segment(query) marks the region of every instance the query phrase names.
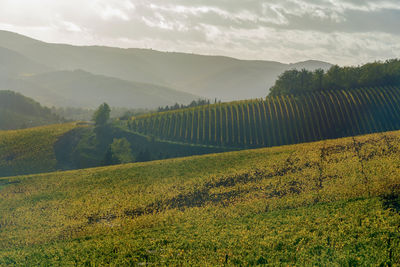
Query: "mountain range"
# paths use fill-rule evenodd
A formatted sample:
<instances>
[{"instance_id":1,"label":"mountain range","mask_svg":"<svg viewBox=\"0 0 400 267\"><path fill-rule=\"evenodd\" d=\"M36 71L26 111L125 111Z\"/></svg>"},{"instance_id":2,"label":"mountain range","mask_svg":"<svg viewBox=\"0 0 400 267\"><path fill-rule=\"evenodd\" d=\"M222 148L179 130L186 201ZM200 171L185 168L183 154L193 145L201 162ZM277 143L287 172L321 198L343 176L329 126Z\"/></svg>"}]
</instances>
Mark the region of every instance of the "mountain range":
<instances>
[{"instance_id":1,"label":"mountain range","mask_svg":"<svg viewBox=\"0 0 400 267\"><path fill-rule=\"evenodd\" d=\"M219 56L208 56L182 53L162 52L149 49L141 49L133 48L127 49L97 46L77 46L47 43L14 33L0 30L0 89L15 90L35 99L46 105L84 107L94 107L103 102L108 102L111 106L135 108L153 108L164 105L171 105L176 102L186 104L195 99L199 98L218 99L224 101L265 97L278 76L284 71L292 68L313 70L318 68L329 69L331 64L324 62L311 60L292 64L286 64L270 61L260 61L242 60Z\"/></svg>"}]
</instances>

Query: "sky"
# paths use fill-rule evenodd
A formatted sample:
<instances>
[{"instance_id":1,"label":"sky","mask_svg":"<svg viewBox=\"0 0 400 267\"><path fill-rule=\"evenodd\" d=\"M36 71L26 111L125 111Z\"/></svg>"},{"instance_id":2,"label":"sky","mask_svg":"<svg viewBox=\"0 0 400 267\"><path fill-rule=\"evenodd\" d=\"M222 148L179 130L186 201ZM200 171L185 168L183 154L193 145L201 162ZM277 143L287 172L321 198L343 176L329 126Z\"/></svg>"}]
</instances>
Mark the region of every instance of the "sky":
<instances>
[{"instance_id":1,"label":"sky","mask_svg":"<svg viewBox=\"0 0 400 267\"><path fill-rule=\"evenodd\" d=\"M131 47L211 55L221 55L244 59L270 60L289 63L312 59L321 60L340 65L357 65L372 61L400 57L400 0L199 0L8 0L0 0L0 29L20 33L47 42L81 45L103 45L127 48Z\"/></svg>"}]
</instances>

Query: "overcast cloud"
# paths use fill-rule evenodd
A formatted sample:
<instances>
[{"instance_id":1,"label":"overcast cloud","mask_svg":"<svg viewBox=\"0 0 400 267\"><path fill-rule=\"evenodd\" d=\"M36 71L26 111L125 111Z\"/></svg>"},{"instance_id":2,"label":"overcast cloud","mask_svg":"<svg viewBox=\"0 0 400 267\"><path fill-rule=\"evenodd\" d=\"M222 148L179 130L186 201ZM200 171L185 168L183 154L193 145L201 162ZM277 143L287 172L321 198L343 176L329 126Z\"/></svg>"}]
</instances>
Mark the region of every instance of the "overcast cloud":
<instances>
[{"instance_id":1,"label":"overcast cloud","mask_svg":"<svg viewBox=\"0 0 400 267\"><path fill-rule=\"evenodd\" d=\"M375 1L369 0L281 0L262 1L254 0L79 0L0 0L0 29L13 31L45 41L83 45L105 45L123 47L138 47L169 51L224 55L244 59L274 60L288 63L311 59L322 60L342 65L351 64L360 64L369 61L400 57L400 0Z\"/></svg>"}]
</instances>

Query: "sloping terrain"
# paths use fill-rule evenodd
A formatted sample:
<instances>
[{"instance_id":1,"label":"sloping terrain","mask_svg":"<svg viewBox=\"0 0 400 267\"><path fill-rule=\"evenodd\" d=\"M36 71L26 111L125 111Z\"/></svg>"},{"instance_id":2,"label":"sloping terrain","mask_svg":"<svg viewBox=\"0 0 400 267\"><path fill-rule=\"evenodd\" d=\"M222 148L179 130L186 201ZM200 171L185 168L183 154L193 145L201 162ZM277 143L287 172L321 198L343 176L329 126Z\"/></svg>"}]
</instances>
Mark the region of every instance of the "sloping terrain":
<instances>
[{"instance_id":1,"label":"sloping terrain","mask_svg":"<svg viewBox=\"0 0 400 267\"><path fill-rule=\"evenodd\" d=\"M74 123L64 124L45 126L13 131L0 131L0 177L21 174L39 173L53 171L57 170L57 162L54 149L54 145L60 137L78 126Z\"/></svg>"},{"instance_id":2,"label":"sloping terrain","mask_svg":"<svg viewBox=\"0 0 400 267\"><path fill-rule=\"evenodd\" d=\"M172 105L176 103L187 104L194 100L199 98L199 96L174 90L165 86L160 86L149 83L142 83L129 80L129 81L106 76L92 74L86 71L79 70L69 71L65 71L61 68L62 71L55 71L57 67L48 67L47 63L40 58L36 58L40 63L13 50L19 47L18 45L5 48L0 43L0 90L12 90L33 98L48 106L70 107L93 108L107 101L110 105L117 107L138 108L156 108L160 106ZM18 40L18 44L24 43L23 47L31 43L28 38L25 43L22 38ZM0 40L3 40L0 35Z\"/></svg>"},{"instance_id":3,"label":"sloping terrain","mask_svg":"<svg viewBox=\"0 0 400 267\"><path fill-rule=\"evenodd\" d=\"M8 78L19 76L28 76L33 74L42 73L49 71L52 69L44 65L36 62L12 50L0 47L0 77L3 81Z\"/></svg>"},{"instance_id":4,"label":"sloping terrain","mask_svg":"<svg viewBox=\"0 0 400 267\"><path fill-rule=\"evenodd\" d=\"M0 179L0 265L192 265L196 266L251 265L263 264L274 265L290 265L390 266L400 263L400 165L398 159L400 155L400 132L378 134L313 143L168 160L75 171Z\"/></svg>"},{"instance_id":5,"label":"sloping terrain","mask_svg":"<svg viewBox=\"0 0 400 267\"><path fill-rule=\"evenodd\" d=\"M169 142L160 141L130 132L110 124L106 126L96 128L85 123L67 123L26 129L13 131L0 131L0 177L14 176L18 175L51 172L57 170L69 170L110 165L115 164L110 158L110 146L115 139L125 139L129 142L131 149L132 162L137 162L148 161L156 159L162 159L231 151L231 149L208 146L198 146Z\"/></svg>"},{"instance_id":6,"label":"sloping terrain","mask_svg":"<svg viewBox=\"0 0 400 267\"><path fill-rule=\"evenodd\" d=\"M42 42L10 32L0 31L0 47L11 49L31 59L57 70L70 70L81 69L97 75L103 75L129 81L151 84L155 84L188 93L213 99L217 98L225 101L263 97L268 94L268 90L274 83L278 75L291 68L306 68L312 70L319 68L328 69L331 65L327 63L318 61L308 61L291 64L283 64L278 62L264 61L250 61L218 56L206 56L190 54L161 52L147 49L125 49L94 46L82 47L60 44L51 44Z\"/></svg>"},{"instance_id":7,"label":"sloping terrain","mask_svg":"<svg viewBox=\"0 0 400 267\"><path fill-rule=\"evenodd\" d=\"M156 108L160 106L172 105L176 103L187 104L200 97L191 94L177 91L166 87L123 80L111 77L96 75L81 70L69 71L53 71L45 72L46 68L39 65L38 67L27 59L23 57L19 58L14 57L11 53L6 60L0 56L0 90L12 90L33 98L48 106L90 108L94 108L105 102L115 107L138 108ZM0 53L3 51L0 47Z\"/></svg>"},{"instance_id":8,"label":"sloping terrain","mask_svg":"<svg viewBox=\"0 0 400 267\"><path fill-rule=\"evenodd\" d=\"M49 98L48 92L52 95L58 95L58 98L51 99L53 105L62 106L95 108L105 102L114 107L139 108L156 108L160 106L171 105L178 103L187 104L199 97L186 93L176 91L165 87L148 84L126 81L106 76L96 75L80 70L74 71L64 71L52 72L25 78L26 82L45 89L43 93L36 96L37 99L44 99Z\"/></svg>"},{"instance_id":9,"label":"sloping terrain","mask_svg":"<svg viewBox=\"0 0 400 267\"><path fill-rule=\"evenodd\" d=\"M132 130L144 134L166 140L171 140L189 143L233 147L259 147L283 145L366 134L370 133L400 130L400 88L388 88L380 88L345 90L338 90L290 95L269 96L264 100L251 100L201 106L159 113L147 114L133 118L129 123Z\"/></svg>"},{"instance_id":10,"label":"sloping terrain","mask_svg":"<svg viewBox=\"0 0 400 267\"><path fill-rule=\"evenodd\" d=\"M60 123L64 121L63 119L56 115L51 112L50 109L43 107L32 99L26 97L20 94L10 91L0 91L0 130L9 130L18 129L51 124Z\"/></svg>"}]
</instances>

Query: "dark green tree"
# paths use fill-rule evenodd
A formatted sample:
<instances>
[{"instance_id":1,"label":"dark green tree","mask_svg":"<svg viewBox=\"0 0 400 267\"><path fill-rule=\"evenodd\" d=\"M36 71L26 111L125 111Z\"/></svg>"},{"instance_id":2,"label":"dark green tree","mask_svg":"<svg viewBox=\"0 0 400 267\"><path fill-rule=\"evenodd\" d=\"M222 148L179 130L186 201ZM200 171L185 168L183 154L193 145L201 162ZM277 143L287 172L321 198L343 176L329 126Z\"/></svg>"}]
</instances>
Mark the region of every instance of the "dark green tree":
<instances>
[{"instance_id":1,"label":"dark green tree","mask_svg":"<svg viewBox=\"0 0 400 267\"><path fill-rule=\"evenodd\" d=\"M105 125L108 121L110 117L110 114L111 110L108 104L106 103L104 103L99 106L99 107L95 112L93 116L93 121L94 121L96 126L101 126Z\"/></svg>"},{"instance_id":2,"label":"dark green tree","mask_svg":"<svg viewBox=\"0 0 400 267\"><path fill-rule=\"evenodd\" d=\"M104 158L101 163L101 166L107 166L111 165L118 164L118 163L113 156L111 149L111 146L107 151L104 157Z\"/></svg>"},{"instance_id":3,"label":"dark green tree","mask_svg":"<svg viewBox=\"0 0 400 267\"><path fill-rule=\"evenodd\" d=\"M131 149L130 144L125 137L120 139L114 139L112 144L110 146L111 149L112 157L116 162L121 164L133 162L132 152Z\"/></svg>"},{"instance_id":4,"label":"dark green tree","mask_svg":"<svg viewBox=\"0 0 400 267\"><path fill-rule=\"evenodd\" d=\"M318 91L323 90L323 85L324 73L325 73L323 69L317 69L314 73L313 79L313 83L314 87L313 89Z\"/></svg>"},{"instance_id":5,"label":"dark green tree","mask_svg":"<svg viewBox=\"0 0 400 267\"><path fill-rule=\"evenodd\" d=\"M298 86L298 79L299 71L295 69L291 70L289 70L280 75L274 86L270 89L270 94L272 95L287 94L291 94L295 93L296 89Z\"/></svg>"}]
</instances>

